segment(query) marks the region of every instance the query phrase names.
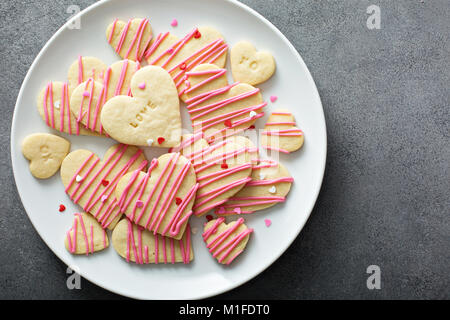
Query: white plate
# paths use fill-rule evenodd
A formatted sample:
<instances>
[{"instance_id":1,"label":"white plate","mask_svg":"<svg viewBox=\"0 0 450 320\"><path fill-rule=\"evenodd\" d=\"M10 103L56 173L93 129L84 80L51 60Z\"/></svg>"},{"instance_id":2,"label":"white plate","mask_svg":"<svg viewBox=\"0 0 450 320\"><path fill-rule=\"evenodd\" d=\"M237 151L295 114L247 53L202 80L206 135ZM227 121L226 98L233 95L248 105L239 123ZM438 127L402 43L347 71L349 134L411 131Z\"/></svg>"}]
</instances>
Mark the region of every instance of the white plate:
<instances>
[{"instance_id":1,"label":"white plate","mask_svg":"<svg viewBox=\"0 0 450 320\"><path fill-rule=\"evenodd\" d=\"M236 287L256 276L270 265L284 252L297 236L306 222L318 195L324 172L326 156L326 127L320 99L313 80L305 64L293 46L273 25L256 12L242 4L232 0L144 0L140 1L111 0L98 2L81 12L81 30L71 30L64 26L50 39L34 61L22 85L15 108L11 136L12 164L17 187L25 209L32 223L44 241L57 256L69 266L77 267L83 277L108 290L129 297L145 299L192 299L203 298L219 294ZM28 169L28 163L21 154L20 143L27 135L36 132L51 132L39 116L36 107L36 97L44 85L51 80L64 81L69 66L79 54L97 56L109 64L119 59L107 43L105 37L105 28L116 17L124 19L144 16L149 18L155 33L170 30L180 37L197 25L210 25L220 30L230 46L240 40L247 39L254 43L257 48L272 51L277 63L277 70L274 76L260 87L264 97L269 103L265 110L267 114L276 107L287 107L294 113L299 127L305 132L306 141L302 150L280 157L296 180L285 203L246 217L247 224L255 230L244 253L229 266L221 266L210 256L201 239L201 227L205 219L191 218L191 225L199 229L193 240L195 259L190 265L155 265L141 266L127 263L111 248L88 257L71 255L64 248L63 239L72 222L72 213L80 211L66 196L58 173L50 179L42 181L33 178ZM102 138L67 136L72 143L72 149L85 148L94 151L101 157L113 141ZM57 212L61 202L68 208L64 213ZM268 101L271 94L279 97L275 104ZM175 17L180 24L175 28L171 27L170 23ZM257 122L257 127L263 127L267 116ZM264 223L265 218L272 220L272 224L268 229ZM146 152L149 157L162 150Z\"/></svg>"}]
</instances>

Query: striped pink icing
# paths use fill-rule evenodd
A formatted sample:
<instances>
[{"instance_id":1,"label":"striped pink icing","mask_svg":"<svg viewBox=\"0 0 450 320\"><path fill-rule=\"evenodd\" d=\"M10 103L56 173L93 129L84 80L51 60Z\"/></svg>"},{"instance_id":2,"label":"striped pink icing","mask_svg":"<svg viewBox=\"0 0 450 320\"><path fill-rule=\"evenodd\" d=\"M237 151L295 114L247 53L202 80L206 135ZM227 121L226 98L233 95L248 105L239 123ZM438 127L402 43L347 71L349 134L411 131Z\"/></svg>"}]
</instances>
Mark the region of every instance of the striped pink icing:
<instances>
[{"instance_id":1,"label":"striped pink icing","mask_svg":"<svg viewBox=\"0 0 450 320\"><path fill-rule=\"evenodd\" d=\"M89 231L90 231L89 236L86 227L83 217L81 213L75 213L73 225L66 234L69 250L71 253L75 253L77 249L77 231L78 223L80 223L81 228L85 245L85 251L86 255L94 253L94 227L95 226L91 225ZM102 229L103 242L103 246L105 249L107 245L106 240L106 232Z\"/></svg>"}]
</instances>

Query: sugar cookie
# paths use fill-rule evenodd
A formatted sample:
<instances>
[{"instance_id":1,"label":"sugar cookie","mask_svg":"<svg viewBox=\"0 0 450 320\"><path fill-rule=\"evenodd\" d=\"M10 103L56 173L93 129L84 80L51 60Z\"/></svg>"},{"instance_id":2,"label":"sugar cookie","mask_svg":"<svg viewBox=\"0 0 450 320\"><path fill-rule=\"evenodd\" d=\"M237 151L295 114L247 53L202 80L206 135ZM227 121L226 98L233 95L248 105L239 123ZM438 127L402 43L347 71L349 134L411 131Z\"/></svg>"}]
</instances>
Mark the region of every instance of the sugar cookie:
<instances>
[{"instance_id":1,"label":"sugar cookie","mask_svg":"<svg viewBox=\"0 0 450 320\"><path fill-rule=\"evenodd\" d=\"M177 240L156 234L156 235L140 226L136 225L127 219L122 219L117 225L113 231L112 236L112 244L117 253L128 262L134 262L138 264L157 264L161 263L166 264L182 263L187 264L194 259L194 254L192 248L190 228L188 224L186 231L181 239Z\"/></svg>"},{"instance_id":2,"label":"sugar cookie","mask_svg":"<svg viewBox=\"0 0 450 320\"><path fill-rule=\"evenodd\" d=\"M246 184L244 188L242 189L221 206L215 209L215 214L220 215L247 214L270 207L280 202L284 202L294 180L291 176L286 168L281 164L272 160L260 160L259 163L254 165L251 177L253 179Z\"/></svg>"},{"instance_id":3,"label":"sugar cookie","mask_svg":"<svg viewBox=\"0 0 450 320\"><path fill-rule=\"evenodd\" d=\"M173 78L181 98L184 102L186 99L184 92L186 88L186 80L185 73L200 64L207 63L214 64L221 68L225 66L228 46L225 42L222 35L215 29L207 26L194 29L181 39L178 39L168 32L159 34L146 52L145 57L150 65L157 65L162 67L168 71Z\"/></svg>"},{"instance_id":4,"label":"sugar cookie","mask_svg":"<svg viewBox=\"0 0 450 320\"><path fill-rule=\"evenodd\" d=\"M193 209L195 215L200 216L205 214L212 209L224 203L229 198L239 191L245 184L251 180L250 175L252 170L251 153L256 152L248 147L241 145L230 140L225 140L213 145L209 146L200 134L191 135L184 135L182 142L179 146L172 148L172 151L178 151L189 159L193 164L199 186Z\"/></svg>"},{"instance_id":5,"label":"sugar cookie","mask_svg":"<svg viewBox=\"0 0 450 320\"><path fill-rule=\"evenodd\" d=\"M58 131L78 135L96 135L85 128L76 121L76 117L72 113L70 107L70 102L71 90L67 82L50 82L42 89L37 98L37 108L42 118L48 126Z\"/></svg>"},{"instance_id":6,"label":"sugar cookie","mask_svg":"<svg viewBox=\"0 0 450 320\"><path fill-rule=\"evenodd\" d=\"M124 59L129 59L135 61L141 61L145 51L149 44L152 38L152 29L148 19L136 18L128 19L128 22L116 19L107 27L106 33L107 41L114 49L118 55Z\"/></svg>"},{"instance_id":7,"label":"sugar cookie","mask_svg":"<svg viewBox=\"0 0 450 320\"><path fill-rule=\"evenodd\" d=\"M22 143L22 154L30 161L29 168L33 176L40 179L45 179L54 175L59 169L63 160L70 150L70 141L55 135L44 133L36 133L27 136Z\"/></svg>"},{"instance_id":8,"label":"sugar cookie","mask_svg":"<svg viewBox=\"0 0 450 320\"><path fill-rule=\"evenodd\" d=\"M80 56L70 65L68 72L68 77L69 87L72 89L76 88L78 85L90 78L94 79L96 81L102 81L105 72L107 68L106 64L102 61L96 57L84 56Z\"/></svg>"},{"instance_id":9,"label":"sugar cookie","mask_svg":"<svg viewBox=\"0 0 450 320\"><path fill-rule=\"evenodd\" d=\"M101 112L101 122L108 135L120 142L133 145L144 146L171 147L179 143L181 136L181 121L179 101L176 89L172 79L166 70L156 66L147 66L137 71L133 76L131 80L131 90L133 97L123 96L117 96L112 98L105 103Z\"/></svg>"},{"instance_id":10,"label":"sugar cookie","mask_svg":"<svg viewBox=\"0 0 450 320\"><path fill-rule=\"evenodd\" d=\"M253 229L249 229L244 223L244 219L240 218L236 221L226 224L224 218L220 216L220 218L212 220L206 223L204 227L204 231L202 236L210 252L221 264L230 264L236 257L242 253L246 246Z\"/></svg>"},{"instance_id":11,"label":"sugar cookie","mask_svg":"<svg viewBox=\"0 0 450 320\"><path fill-rule=\"evenodd\" d=\"M273 56L269 52L261 51L257 51L251 42L244 41L240 41L231 48L230 55L232 75L234 80L252 85L257 85L269 79L275 71L276 66Z\"/></svg>"},{"instance_id":12,"label":"sugar cookie","mask_svg":"<svg viewBox=\"0 0 450 320\"><path fill-rule=\"evenodd\" d=\"M196 176L192 165L189 160L178 153L167 153L152 161L149 169L147 173L137 171L133 173L126 174L119 182L115 192L121 212L125 213L128 218L135 223L151 231L155 234L159 233L160 235L179 239L183 236L189 218L192 214L192 207L198 187L198 183L196 183Z\"/></svg>"},{"instance_id":13,"label":"sugar cookie","mask_svg":"<svg viewBox=\"0 0 450 320\"><path fill-rule=\"evenodd\" d=\"M273 150L285 153L289 153L297 150L301 148L304 142L304 136L302 131L295 126L295 120L293 115L286 109L277 109L270 115L266 124L264 130L261 134L261 146L266 149Z\"/></svg>"},{"instance_id":14,"label":"sugar cookie","mask_svg":"<svg viewBox=\"0 0 450 320\"><path fill-rule=\"evenodd\" d=\"M67 231L65 239L65 246L68 251L73 254L91 254L95 252L103 250L109 246L109 242L108 237L105 231L94 217L87 213L75 213L75 215L72 227Z\"/></svg>"},{"instance_id":15,"label":"sugar cookie","mask_svg":"<svg viewBox=\"0 0 450 320\"><path fill-rule=\"evenodd\" d=\"M186 92L187 98L186 103L188 104L187 108L191 118L194 133L201 132L205 132L205 139L210 142L218 139L222 139L241 132L253 125L257 119L263 116L262 108L266 106L267 102L263 102L260 90L248 84L240 83L235 83L228 86L226 78L226 70L210 64L204 64L196 67L191 71L186 73L187 78L189 82L189 88Z\"/></svg>"},{"instance_id":16,"label":"sugar cookie","mask_svg":"<svg viewBox=\"0 0 450 320\"><path fill-rule=\"evenodd\" d=\"M113 229L120 218L120 214L118 202L114 194L114 190L121 177L127 173L137 170L145 170L147 163L142 151L136 147L120 144L110 147L105 155L104 160L100 160L93 152L81 149L76 150L67 155L61 166L61 178L66 192L72 201L82 207L84 211L91 213L101 224L103 228Z\"/></svg>"}]
</instances>

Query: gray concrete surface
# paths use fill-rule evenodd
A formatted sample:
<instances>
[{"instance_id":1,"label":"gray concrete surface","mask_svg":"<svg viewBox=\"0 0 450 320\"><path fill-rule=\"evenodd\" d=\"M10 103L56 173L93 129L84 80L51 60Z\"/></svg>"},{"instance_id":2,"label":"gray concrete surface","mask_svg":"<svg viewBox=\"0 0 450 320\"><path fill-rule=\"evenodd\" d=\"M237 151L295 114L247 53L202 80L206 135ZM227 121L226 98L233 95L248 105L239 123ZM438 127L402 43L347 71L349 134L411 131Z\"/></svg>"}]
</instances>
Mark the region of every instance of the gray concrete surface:
<instances>
[{"instance_id":1,"label":"gray concrete surface","mask_svg":"<svg viewBox=\"0 0 450 320\"><path fill-rule=\"evenodd\" d=\"M338 0L332 1L246 0L242 1L273 22L290 40L301 54L316 81L323 103L327 121L329 141L327 168L322 190L312 215L300 236L282 257L261 275L244 285L217 298L320 299L450 299L449 278L450 227L449 220L449 120L450 96L448 87L450 78L450 2L446 0ZM22 81L31 63L44 44L68 17L65 10L69 4L77 4L83 8L95 1L20 0L0 2L1 58L1 108L5 112L0 119L0 143L3 151L0 155L0 298L65 299L121 298L83 280L81 290L68 290L66 286L66 267L46 246L34 230L25 213L17 194L12 175L9 150L11 120L15 102ZM366 267L373 264L379 265L382 273L382 290L368 290L366 286ZM381 7L381 30L369 30L366 26L366 9L371 3Z\"/></svg>"}]
</instances>

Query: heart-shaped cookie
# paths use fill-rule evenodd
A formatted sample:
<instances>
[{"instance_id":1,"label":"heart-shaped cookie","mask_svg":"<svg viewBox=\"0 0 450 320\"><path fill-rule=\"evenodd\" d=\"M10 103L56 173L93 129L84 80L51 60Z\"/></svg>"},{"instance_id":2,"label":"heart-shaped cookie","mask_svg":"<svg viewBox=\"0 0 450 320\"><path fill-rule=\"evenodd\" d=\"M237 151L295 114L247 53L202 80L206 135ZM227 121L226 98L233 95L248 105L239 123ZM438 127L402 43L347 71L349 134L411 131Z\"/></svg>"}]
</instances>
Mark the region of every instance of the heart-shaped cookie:
<instances>
[{"instance_id":1,"label":"heart-shaped cookie","mask_svg":"<svg viewBox=\"0 0 450 320\"><path fill-rule=\"evenodd\" d=\"M188 224L185 234L179 241L172 238L156 235L140 226L136 225L127 219L122 219L117 225L113 231L112 236L112 244L117 253L128 262L132 261L138 264L181 263L187 264L194 259L194 254L192 249L190 228Z\"/></svg>"},{"instance_id":2,"label":"heart-shaped cookie","mask_svg":"<svg viewBox=\"0 0 450 320\"><path fill-rule=\"evenodd\" d=\"M192 213L191 209L194 202L195 196L198 186L192 164L189 160L178 153L167 153L153 160L147 173L137 171L126 175L120 180L116 188L116 196L119 201L120 212L125 213L128 218L135 223L157 234L174 238L179 239L183 236L188 220Z\"/></svg>"},{"instance_id":3,"label":"heart-shaped cookie","mask_svg":"<svg viewBox=\"0 0 450 320\"><path fill-rule=\"evenodd\" d=\"M171 149L178 151L190 159L194 167L199 185L195 202L193 209L195 215L200 216L205 214L212 209L224 203L229 198L239 191L245 184L251 180L250 175L252 170L251 153L256 151L246 146L240 145L230 140L225 140L213 145L209 146L205 139L201 138L201 133L194 135L184 135L180 145Z\"/></svg>"},{"instance_id":4,"label":"heart-shaped cookie","mask_svg":"<svg viewBox=\"0 0 450 320\"><path fill-rule=\"evenodd\" d=\"M154 66L147 66L137 71L133 76L131 80L131 90L133 97L123 96L117 96L112 98L105 103L101 112L101 122L105 130L111 137L120 142L134 145L143 146L172 147L179 143L181 136L181 120L179 102L176 88L168 72L160 67Z\"/></svg>"},{"instance_id":5,"label":"heart-shaped cookie","mask_svg":"<svg viewBox=\"0 0 450 320\"><path fill-rule=\"evenodd\" d=\"M68 251L73 254L88 254L103 250L109 246L109 241L105 231L94 217L89 214L82 212L84 213L75 213L75 215L72 227L67 231L65 239L65 246Z\"/></svg>"},{"instance_id":6,"label":"heart-shaped cookie","mask_svg":"<svg viewBox=\"0 0 450 320\"><path fill-rule=\"evenodd\" d=\"M83 56L80 55L77 60L74 61L69 68L68 72L68 76L69 88L73 89L90 78L95 79L93 80L102 82L105 71L107 67L105 63L99 59L95 57Z\"/></svg>"},{"instance_id":7,"label":"heart-shaped cookie","mask_svg":"<svg viewBox=\"0 0 450 320\"><path fill-rule=\"evenodd\" d=\"M259 163L254 165L251 177L252 179L247 185L220 207L216 208L215 214L220 215L249 214L272 206L280 202L284 202L294 180L291 176L286 168L281 164L273 160L260 160Z\"/></svg>"},{"instance_id":8,"label":"heart-shaped cookie","mask_svg":"<svg viewBox=\"0 0 450 320\"><path fill-rule=\"evenodd\" d=\"M120 95L127 95L131 96L131 89L130 85L132 76L140 69L140 63L129 60L123 60L114 63L106 69L102 82L95 81L95 78L90 78L76 87L71 96L70 103L72 113L76 116L76 120L84 125L88 129L102 134L104 131L100 119L101 110L106 101L115 96Z\"/></svg>"},{"instance_id":9,"label":"heart-shaped cookie","mask_svg":"<svg viewBox=\"0 0 450 320\"><path fill-rule=\"evenodd\" d=\"M78 135L97 135L85 128L76 121L76 117L71 113L70 102L71 90L67 82L50 82L42 89L37 98L37 108L42 118L48 126L58 131Z\"/></svg>"},{"instance_id":10,"label":"heart-shaped cookie","mask_svg":"<svg viewBox=\"0 0 450 320\"><path fill-rule=\"evenodd\" d=\"M119 181L126 173L138 170L145 170L147 163L142 151L136 147L120 144L110 147L105 155L104 160L100 160L93 152L81 149L76 150L68 154L61 166L61 178L66 192L72 201L82 207L84 211L91 213L101 224L103 228L113 229L121 216L117 200L114 193L114 189Z\"/></svg>"},{"instance_id":11,"label":"heart-shaped cookie","mask_svg":"<svg viewBox=\"0 0 450 320\"><path fill-rule=\"evenodd\" d=\"M128 19L128 22L116 19L107 27L106 33L107 41L114 49L118 55L124 59L129 59L135 61L141 61L145 51L149 44L152 38L152 29L148 19L136 18Z\"/></svg>"},{"instance_id":12,"label":"heart-shaped cookie","mask_svg":"<svg viewBox=\"0 0 450 320\"><path fill-rule=\"evenodd\" d=\"M226 70L210 64L204 64L198 66L191 71L186 73L189 84L189 88L186 92L188 105L187 108L191 118L194 133L201 132L205 132L205 139L210 142L218 139L222 139L241 132L253 125L256 120L264 115L262 108L267 105L262 99L259 89L248 84L238 83L227 85L226 74Z\"/></svg>"},{"instance_id":13,"label":"heart-shaped cookie","mask_svg":"<svg viewBox=\"0 0 450 320\"><path fill-rule=\"evenodd\" d=\"M244 219L240 218L236 221L226 224L223 216L206 223L204 227L203 238L209 250L218 261L220 263L228 265L239 255L242 253L246 246L253 229L248 228L244 223Z\"/></svg>"},{"instance_id":14,"label":"heart-shaped cookie","mask_svg":"<svg viewBox=\"0 0 450 320\"><path fill-rule=\"evenodd\" d=\"M151 44L146 52L145 57L150 65L157 65L162 67L168 71L173 78L180 96L184 102L186 98L185 92L186 86L186 80L185 73L196 67L197 65L205 63L214 64L222 68L226 62L226 57L228 46L225 42L222 35L215 29L210 27L199 27L191 31L183 39L178 39L168 32L159 34Z\"/></svg>"},{"instance_id":15,"label":"heart-shaped cookie","mask_svg":"<svg viewBox=\"0 0 450 320\"><path fill-rule=\"evenodd\" d=\"M261 146L266 149L273 150L285 153L289 153L297 150L301 148L304 142L304 136L302 131L295 126L295 121L294 117L290 111L286 109L277 109L270 115L263 131L261 134Z\"/></svg>"},{"instance_id":16,"label":"heart-shaped cookie","mask_svg":"<svg viewBox=\"0 0 450 320\"><path fill-rule=\"evenodd\" d=\"M269 52L261 51L257 51L253 45L246 41L241 41L234 45L231 49L230 53L231 67L233 78L236 81L256 85L268 80L274 74L276 66L274 58Z\"/></svg>"},{"instance_id":17,"label":"heart-shaped cookie","mask_svg":"<svg viewBox=\"0 0 450 320\"><path fill-rule=\"evenodd\" d=\"M59 169L63 160L70 150L70 141L55 135L44 133L35 133L26 137L22 143L22 154L30 161L29 168L33 176L40 179L45 179L54 175Z\"/></svg>"}]
</instances>

